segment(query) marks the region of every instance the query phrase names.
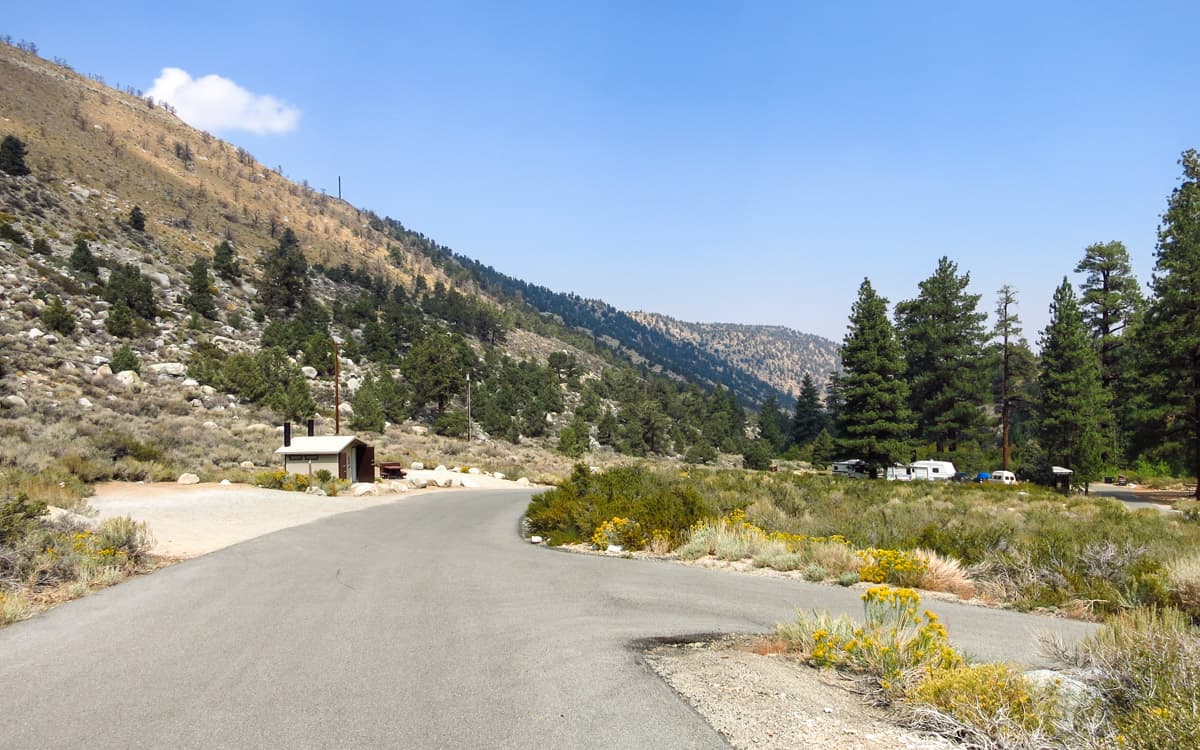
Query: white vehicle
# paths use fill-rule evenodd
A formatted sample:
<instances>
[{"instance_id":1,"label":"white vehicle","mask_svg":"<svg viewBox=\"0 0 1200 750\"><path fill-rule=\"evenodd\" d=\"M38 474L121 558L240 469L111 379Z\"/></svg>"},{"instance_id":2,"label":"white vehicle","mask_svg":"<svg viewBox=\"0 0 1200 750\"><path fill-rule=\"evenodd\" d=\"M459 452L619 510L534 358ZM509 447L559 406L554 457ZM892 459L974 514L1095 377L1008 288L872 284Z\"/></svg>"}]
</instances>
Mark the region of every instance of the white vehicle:
<instances>
[{"instance_id":1,"label":"white vehicle","mask_svg":"<svg viewBox=\"0 0 1200 750\"><path fill-rule=\"evenodd\" d=\"M952 462L936 460L919 460L911 463L906 466L910 479L918 479L940 481L950 481L956 473L956 468Z\"/></svg>"},{"instance_id":2,"label":"white vehicle","mask_svg":"<svg viewBox=\"0 0 1200 750\"><path fill-rule=\"evenodd\" d=\"M998 483L1008 485L1017 483L1015 475L1010 471L999 470L992 472L989 481L993 483Z\"/></svg>"}]
</instances>

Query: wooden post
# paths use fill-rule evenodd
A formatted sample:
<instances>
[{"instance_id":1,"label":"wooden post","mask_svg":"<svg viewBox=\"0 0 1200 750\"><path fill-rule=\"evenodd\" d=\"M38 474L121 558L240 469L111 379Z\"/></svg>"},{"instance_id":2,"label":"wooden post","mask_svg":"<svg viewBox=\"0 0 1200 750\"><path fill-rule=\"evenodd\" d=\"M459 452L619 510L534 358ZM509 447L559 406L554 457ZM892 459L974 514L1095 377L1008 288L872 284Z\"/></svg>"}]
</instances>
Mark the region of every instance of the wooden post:
<instances>
[{"instance_id":1,"label":"wooden post","mask_svg":"<svg viewBox=\"0 0 1200 750\"><path fill-rule=\"evenodd\" d=\"M338 346L336 340L332 340L332 344L334 356L334 370L335 380L334 384L335 396L335 435L340 435L340 368Z\"/></svg>"}]
</instances>

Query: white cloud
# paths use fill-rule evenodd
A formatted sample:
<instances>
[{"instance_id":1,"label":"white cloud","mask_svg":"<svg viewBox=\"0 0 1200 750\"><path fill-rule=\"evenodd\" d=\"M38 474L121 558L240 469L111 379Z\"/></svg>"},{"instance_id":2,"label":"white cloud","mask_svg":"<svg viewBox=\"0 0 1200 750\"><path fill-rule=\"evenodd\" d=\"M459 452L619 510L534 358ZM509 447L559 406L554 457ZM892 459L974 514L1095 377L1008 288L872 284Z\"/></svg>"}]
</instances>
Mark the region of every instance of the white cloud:
<instances>
[{"instance_id":1,"label":"white cloud","mask_svg":"<svg viewBox=\"0 0 1200 750\"><path fill-rule=\"evenodd\" d=\"M209 131L232 130L244 130L259 134L286 133L296 128L300 114L300 110L272 96L254 94L227 78L212 74L193 79L189 73L179 68L169 67L163 69L148 93L154 100L168 102L174 107L178 116L193 127Z\"/></svg>"}]
</instances>

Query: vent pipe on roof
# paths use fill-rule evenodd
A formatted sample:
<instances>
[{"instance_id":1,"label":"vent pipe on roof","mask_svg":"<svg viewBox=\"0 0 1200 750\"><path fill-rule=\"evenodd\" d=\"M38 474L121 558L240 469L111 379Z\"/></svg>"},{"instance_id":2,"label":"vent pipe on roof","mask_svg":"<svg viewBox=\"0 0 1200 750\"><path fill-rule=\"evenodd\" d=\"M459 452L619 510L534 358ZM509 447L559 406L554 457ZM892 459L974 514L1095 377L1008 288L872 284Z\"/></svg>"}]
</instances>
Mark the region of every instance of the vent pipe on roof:
<instances>
[{"instance_id":1,"label":"vent pipe on roof","mask_svg":"<svg viewBox=\"0 0 1200 750\"><path fill-rule=\"evenodd\" d=\"M283 447L289 447L291 444L291 425L290 421L285 421L283 428Z\"/></svg>"},{"instance_id":2,"label":"vent pipe on roof","mask_svg":"<svg viewBox=\"0 0 1200 750\"><path fill-rule=\"evenodd\" d=\"M314 425L315 421L313 418L309 418L306 423L307 429L307 437L314 437Z\"/></svg>"}]
</instances>

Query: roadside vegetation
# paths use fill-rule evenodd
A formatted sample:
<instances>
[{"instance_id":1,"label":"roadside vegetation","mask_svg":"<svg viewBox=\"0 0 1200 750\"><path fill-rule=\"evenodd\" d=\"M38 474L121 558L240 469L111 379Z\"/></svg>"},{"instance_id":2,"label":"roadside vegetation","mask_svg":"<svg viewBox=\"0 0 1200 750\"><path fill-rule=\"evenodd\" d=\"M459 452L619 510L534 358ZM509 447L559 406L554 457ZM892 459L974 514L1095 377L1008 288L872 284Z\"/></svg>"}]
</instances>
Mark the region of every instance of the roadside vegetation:
<instances>
[{"instance_id":1,"label":"roadside vegetation","mask_svg":"<svg viewBox=\"0 0 1200 750\"><path fill-rule=\"evenodd\" d=\"M136 573L147 570L154 564L149 554L153 541L146 526L129 518L109 518L93 526L85 516L67 514L51 519L46 504L20 492L13 497L0 498L0 626L24 619L40 609L60 601L84 595L94 588L110 585Z\"/></svg>"},{"instance_id":2,"label":"roadside vegetation","mask_svg":"<svg viewBox=\"0 0 1200 750\"><path fill-rule=\"evenodd\" d=\"M837 670L852 677L862 692L890 708L902 723L957 740L967 747L999 750L1007 748L1115 750L1119 748L1157 749L1200 746L1200 710L1194 697L1200 686L1200 631L1181 613L1172 609L1137 608L1112 616L1098 632L1071 649L1049 642L1045 647L1058 669L1027 673L1007 664L971 664L950 645L947 631L932 612L921 609L917 591L880 585L864 592L864 622L823 612L801 613L796 621L780 624L775 635L782 647L813 667Z\"/></svg>"},{"instance_id":3,"label":"roadside vegetation","mask_svg":"<svg viewBox=\"0 0 1200 750\"><path fill-rule=\"evenodd\" d=\"M526 515L531 532L545 536L551 544L619 544L623 550L670 550L683 559L713 558L784 571L799 571L806 579L851 584L862 581L948 592L1026 610L1044 608L1091 620L1141 606L1174 607L1200 619L1200 558L1192 551L1200 541L1200 525L1186 516L1146 511L1130 512L1116 500L1076 495L1064 496L1039 487L918 482L900 483L766 473L693 469L685 473L631 465L597 474L580 465L558 488L533 498Z\"/></svg>"}]
</instances>

